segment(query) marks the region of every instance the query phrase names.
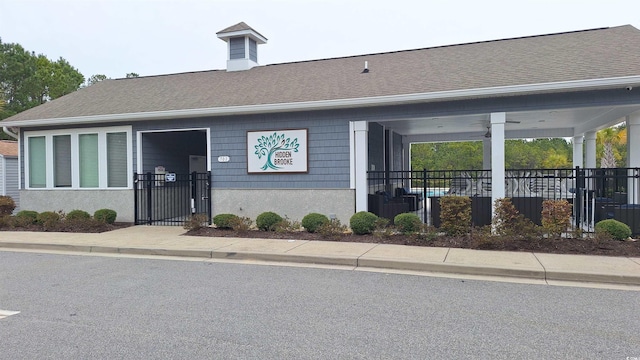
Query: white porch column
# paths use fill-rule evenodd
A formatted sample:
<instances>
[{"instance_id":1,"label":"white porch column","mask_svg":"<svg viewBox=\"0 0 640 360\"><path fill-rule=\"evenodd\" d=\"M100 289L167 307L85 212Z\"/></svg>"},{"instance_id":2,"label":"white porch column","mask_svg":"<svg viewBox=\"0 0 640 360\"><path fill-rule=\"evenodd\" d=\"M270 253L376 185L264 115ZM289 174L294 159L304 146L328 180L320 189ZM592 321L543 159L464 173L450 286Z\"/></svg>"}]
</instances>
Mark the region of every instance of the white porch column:
<instances>
[{"instance_id":1,"label":"white porch column","mask_svg":"<svg viewBox=\"0 0 640 360\"><path fill-rule=\"evenodd\" d=\"M491 203L491 214L493 219L494 213L494 205L496 200L505 197L505 134L506 112L501 112L499 113L491 113L491 170L492 180L491 192L492 196Z\"/></svg>"},{"instance_id":2,"label":"white porch column","mask_svg":"<svg viewBox=\"0 0 640 360\"><path fill-rule=\"evenodd\" d=\"M483 170L487 170L491 169L491 160L492 156L491 147L491 138L485 138L487 137L483 138Z\"/></svg>"},{"instance_id":3,"label":"white porch column","mask_svg":"<svg viewBox=\"0 0 640 360\"><path fill-rule=\"evenodd\" d=\"M402 169L400 170L406 171L410 171L412 170L411 165L411 153L410 151L411 147L411 143L410 143L406 141L406 136L402 136L402 154L403 152L402 161ZM411 187L411 185L410 180L406 180L405 176L402 177L405 178L405 183L403 183L403 187Z\"/></svg>"},{"instance_id":4,"label":"white porch column","mask_svg":"<svg viewBox=\"0 0 640 360\"><path fill-rule=\"evenodd\" d=\"M406 136L402 136L402 147L403 155L402 160L403 166L402 170L407 171L408 171L412 170L411 165L411 153L410 151L411 147L411 143L406 141Z\"/></svg>"},{"instance_id":5,"label":"white porch column","mask_svg":"<svg viewBox=\"0 0 640 360\"><path fill-rule=\"evenodd\" d=\"M352 167L354 172L355 198L355 210L356 212L368 210L368 187L367 180L368 158L368 123L364 121L351 122L351 125L353 133L353 146Z\"/></svg>"},{"instance_id":6,"label":"white porch column","mask_svg":"<svg viewBox=\"0 0 640 360\"><path fill-rule=\"evenodd\" d=\"M585 135L582 134L575 136L573 138L573 167L575 168L576 166L583 167L583 146L584 136Z\"/></svg>"},{"instance_id":7,"label":"white porch column","mask_svg":"<svg viewBox=\"0 0 640 360\"><path fill-rule=\"evenodd\" d=\"M627 167L634 168L640 168L640 112L636 112L626 117L627 135ZM633 204L640 204L640 181L637 179L629 178L627 187L628 203Z\"/></svg>"},{"instance_id":8,"label":"white porch column","mask_svg":"<svg viewBox=\"0 0 640 360\"><path fill-rule=\"evenodd\" d=\"M584 139L586 151L585 158L585 168L596 168L596 131L590 131L585 133Z\"/></svg>"}]
</instances>

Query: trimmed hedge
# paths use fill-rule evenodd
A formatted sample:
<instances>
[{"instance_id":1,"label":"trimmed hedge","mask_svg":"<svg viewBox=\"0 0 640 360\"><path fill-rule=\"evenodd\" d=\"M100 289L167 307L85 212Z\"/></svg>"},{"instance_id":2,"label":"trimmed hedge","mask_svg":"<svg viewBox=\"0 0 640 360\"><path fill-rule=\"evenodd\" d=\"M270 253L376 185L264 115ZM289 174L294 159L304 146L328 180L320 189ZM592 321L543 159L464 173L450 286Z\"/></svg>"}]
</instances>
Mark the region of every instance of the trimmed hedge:
<instances>
[{"instance_id":1,"label":"trimmed hedge","mask_svg":"<svg viewBox=\"0 0 640 360\"><path fill-rule=\"evenodd\" d=\"M78 209L70 211L67 215L66 213L65 219L69 221L90 219L91 215L87 212L82 210L76 210Z\"/></svg>"},{"instance_id":2,"label":"trimmed hedge","mask_svg":"<svg viewBox=\"0 0 640 360\"><path fill-rule=\"evenodd\" d=\"M38 212L29 210L23 210L18 212L15 216L16 220L18 221L20 225L28 225L37 223L38 216Z\"/></svg>"},{"instance_id":3,"label":"trimmed hedge","mask_svg":"<svg viewBox=\"0 0 640 360\"><path fill-rule=\"evenodd\" d=\"M314 233L320 229L324 225L329 223L330 221L326 215L318 213L310 213L303 217L301 223L302 227L306 228L306 231L310 233Z\"/></svg>"},{"instance_id":4,"label":"trimmed hedge","mask_svg":"<svg viewBox=\"0 0 640 360\"><path fill-rule=\"evenodd\" d=\"M95 210L94 216L93 216L95 220L105 223L109 224L113 224L115 221L117 217L117 212L113 210L109 209L100 209L96 211Z\"/></svg>"},{"instance_id":5,"label":"trimmed hedge","mask_svg":"<svg viewBox=\"0 0 640 360\"><path fill-rule=\"evenodd\" d=\"M595 228L596 232L601 232L605 233L609 235L613 238L617 240L624 240L631 236L632 232L629 226L621 222L614 219L607 219L596 223Z\"/></svg>"},{"instance_id":6,"label":"trimmed hedge","mask_svg":"<svg viewBox=\"0 0 640 360\"><path fill-rule=\"evenodd\" d=\"M239 221L239 217L237 215L224 213L223 214L219 214L213 217L213 222L216 227L220 229L233 229L234 225Z\"/></svg>"},{"instance_id":7,"label":"trimmed hedge","mask_svg":"<svg viewBox=\"0 0 640 360\"><path fill-rule=\"evenodd\" d=\"M354 234L363 235L372 233L375 229L378 216L372 213L364 211L362 211L353 215L350 219L350 226Z\"/></svg>"},{"instance_id":8,"label":"trimmed hedge","mask_svg":"<svg viewBox=\"0 0 640 360\"><path fill-rule=\"evenodd\" d=\"M440 198L441 211L440 215L441 221L441 230L450 236L460 236L468 234L471 230L472 223L471 210L471 200L469 197L461 196L444 196Z\"/></svg>"},{"instance_id":9,"label":"trimmed hedge","mask_svg":"<svg viewBox=\"0 0 640 360\"><path fill-rule=\"evenodd\" d=\"M422 226L422 222L419 216L413 213L403 213L396 215L394 219L394 223L398 230L405 234L415 233L420 231Z\"/></svg>"},{"instance_id":10,"label":"trimmed hedge","mask_svg":"<svg viewBox=\"0 0 640 360\"><path fill-rule=\"evenodd\" d=\"M281 216L273 212L262 212L256 219L256 225L260 230L267 231L273 231L276 229L276 225L282 221L283 219Z\"/></svg>"},{"instance_id":11,"label":"trimmed hedge","mask_svg":"<svg viewBox=\"0 0 640 360\"><path fill-rule=\"evenodd\" d=\"M48 211L40 213L37 217L37 223L41 224L45 230L56 230L61 223L62 217L59 212Z\"/></svg>"}]
</instances>

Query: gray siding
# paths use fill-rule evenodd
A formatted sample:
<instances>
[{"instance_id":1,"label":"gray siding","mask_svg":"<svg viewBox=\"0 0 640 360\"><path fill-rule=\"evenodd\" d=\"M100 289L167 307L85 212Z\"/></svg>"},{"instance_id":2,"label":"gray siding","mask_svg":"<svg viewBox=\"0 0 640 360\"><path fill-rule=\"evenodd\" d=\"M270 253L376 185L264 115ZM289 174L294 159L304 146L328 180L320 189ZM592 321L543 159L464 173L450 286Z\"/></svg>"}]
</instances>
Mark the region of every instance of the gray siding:
<instances>
[{"instance_id":1,"label":"gray siding","mask_svg":"<svg viewBox=\"0 0 640 360\"><path fill-rule=\"evenodd\" d=\"M253 39L249 39L249 58L255 62L257 62L257 43Z\"/></svg>"},{"instance_id":2,"label":"gray siding","mask_svg":"<svg viewBox=\"0 0 640 360\"><path fill-rule=\"evenodd\" d=\"M229 42L230 59L241 59L245 58L245 38L243 37L239 37L235 38L231 38Z\"/></svg>"},{"instance_id":3,"label":"gray siding","mask_svg":"<svg viewBox=\"0 0 640 360\"><path fill-rule=\"evenodd\" d=\"M220 189L256 188L269 189L306 189L349 188L350 175L349 156L349 120L328 114L312 117L304 113L292 113L288 114L273 114L261 116L243 116L180 120L176 121L144 122L134 124L133 131L185 128L211 128L212 187ZM287 129L308 129L308 173L292 174L247 174L247 131L269 131ZM220 156L230 156L230 162L221 163L216 160ZM146 154L143 166L147 168L147 158ZM160 158L155 162L163 162ZM143 143L146 152L145 139Z\"/></svg>"},{"instance_id":4,"label":"gray siding","mask_svg":"<svg viewBox=\"0 0 640 360\"><path fill-rule=\"evenodd\" d=\"M2 164L0 170L0 177L2 177L2 182L4 182L5 195L12 197L12 198L16 204L16 210L20 209L19 208L20 201L18 186L19 181L18 172L18 157L0 157L0 164Z\"/></svg>"}]
</instances>

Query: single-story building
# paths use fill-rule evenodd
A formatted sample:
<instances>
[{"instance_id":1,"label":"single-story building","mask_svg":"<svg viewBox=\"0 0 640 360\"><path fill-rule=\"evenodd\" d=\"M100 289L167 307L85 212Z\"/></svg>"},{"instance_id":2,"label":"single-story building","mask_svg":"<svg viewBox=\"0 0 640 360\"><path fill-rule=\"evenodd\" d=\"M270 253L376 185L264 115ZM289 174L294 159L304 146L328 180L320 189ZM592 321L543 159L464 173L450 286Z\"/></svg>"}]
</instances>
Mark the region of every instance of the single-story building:
<instances>
[{"instance_id":1,"label":"single-story building","mask_svg":"<svg viewBox=\"0 0 640 360\"><path fill-rule=\"evenodd\" d=\"M0 140L0 196L10 196L16 204L16 211L19 206L19 195L18 172L18 145L17 141Z\"/></svg>"},{"instance_id":2,"label":"single-story building","mask_svg":"<svg viewBox=\"0 0 640 360\"><path fill-rule=\"evenodd\" d=\"M266 65L258 65L258 49L268 39L243 22L217 32L217 37L227 43L227 69L102 81L2 121L1 126L19 139L21 208L35 211L110 208L118 211L118 220L146 223L200 212L229 213L254 218L263 211L273 211L298 221L309 212L319 212L346 222L357 211L368 210L368 171L409 170L410 144L419 142L481 140L485 141L485 163L495 184L504 182L504 139L564 137L573 138L575 166L595 167L595 131L626 120L629 140L628 167L640 167L640 102L640 31L631 25L410 50ZM504 190L494 186L493 199L504 197ZM631 203L637 204L639 194L629 192ZM167 210L180 207L180 213Z\"/></svg>"}]
</instances>

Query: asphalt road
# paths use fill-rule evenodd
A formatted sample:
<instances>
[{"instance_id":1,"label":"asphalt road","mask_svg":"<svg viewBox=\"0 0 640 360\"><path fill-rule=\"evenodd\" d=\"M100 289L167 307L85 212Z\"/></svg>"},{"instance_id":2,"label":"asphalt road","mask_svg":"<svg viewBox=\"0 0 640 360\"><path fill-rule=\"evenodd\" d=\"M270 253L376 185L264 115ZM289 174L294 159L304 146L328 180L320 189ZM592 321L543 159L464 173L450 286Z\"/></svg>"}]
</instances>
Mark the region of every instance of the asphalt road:
<instances>
[{"instance_id":1,"label":"asphalt road","mask_svg":"<svg viewBox=\"0 0 640 360\"><path fill-rule=\"evenodd\" d=\"M22 312L0 320L0 359L403 359L621 359L640 357L640 292L502 283L340 270L186 261L0 252L0 309Z\"/></svg>"}]
</instances>

